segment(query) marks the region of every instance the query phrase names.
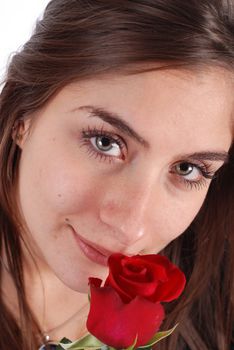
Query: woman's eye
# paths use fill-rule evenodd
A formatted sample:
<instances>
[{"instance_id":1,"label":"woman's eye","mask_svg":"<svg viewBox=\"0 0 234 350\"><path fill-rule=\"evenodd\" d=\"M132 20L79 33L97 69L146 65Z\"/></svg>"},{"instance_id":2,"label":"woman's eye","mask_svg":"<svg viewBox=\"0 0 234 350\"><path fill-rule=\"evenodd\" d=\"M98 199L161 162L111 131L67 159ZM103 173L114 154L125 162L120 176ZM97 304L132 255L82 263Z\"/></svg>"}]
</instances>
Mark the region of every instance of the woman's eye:
<instances>
[{"instance_id":1,"label":"woman's eye","mask_svg":"<svg viewBox=\"0 0 234 350\"><path fill-rule=\"evenodd\" d=\"M82 145L86 146L88 150L88 153L96 158L100 158L100 160L108 160L110 163L117 159L125 160L125 152L124 152L127 148L127 146L123 139L119 136L115 134L105 131L102 129L100 130L95 128L93 129L88 128L88 130L82 130Z\"/></svg>"},{"instance_id":2,"label":"woman's eye","mask_svg":"<svg viewBox=\"0 0 234 350\"><path fill-rule=\"evenodd\" d=\"M175 169L178 174L181 175L188 180L192 181L196 181L197 179L201 177L201 170L199 170L197 166L195 166L192 164L184 162L185 163L180 163L175 166Z\"/></svg>"},{"instance_id":3,"label":"woman's eye","mask_svg":"<svg viewBox=\"0 0 234 350\"><path fill-rule=\"evenodd\" d=\"M116 157L120 157L121 155L121 149L119 145L116 141L111 140L109 137L105 136L97 136L90 138L90 141L93 146L99 151L103 152L107 155Z\"/></svg>"},{"instance_id":4,"label":"woman's eye","mask_svg":"<svg viewBox=\"0 0 234 350\"><path fill-rule=\"evenodd\" d=\"M201 164L199 165L184 161L184 162L177 163L170 172L175 174L179 176L180 180L184 184L191 189L193 188L200 189L205 186L205 188L208 184L208 179L213 179L216 177L215 173L216 172L211 169L212 168L211 164Z\"/></svg>"}]
</instances>

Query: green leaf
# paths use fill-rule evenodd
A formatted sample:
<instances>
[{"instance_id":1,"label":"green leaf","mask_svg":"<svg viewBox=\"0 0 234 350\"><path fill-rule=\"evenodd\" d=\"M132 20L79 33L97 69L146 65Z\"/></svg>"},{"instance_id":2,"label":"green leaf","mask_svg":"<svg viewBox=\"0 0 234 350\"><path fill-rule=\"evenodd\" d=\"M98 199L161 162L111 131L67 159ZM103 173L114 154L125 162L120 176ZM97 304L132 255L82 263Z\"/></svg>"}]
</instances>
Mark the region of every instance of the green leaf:
<instances>
[{"instance_id":1,"label":"green leaf","mask_svg":"<svg viewBox=\"0 0 234 350\"><path fill-rule=\"evenodd\" d=\"M173 328L169 329L169 330L156 333L153 337L146 345L138 347L138 349L146 349L150 348L155 344L161 340L167 337L172 334L175 329L178 325L177 323Z\"/></svg>"},{"instance_id":2,"label":"green leaf","mask_svg":"<svg viewBox=\"0 0 234 350\"><path fill-rule=\"evenodd\" d=\"M87 349L94 350L99 349L104 345L99 340L89 333L87 334L81 338L73 342L69 343L64 343L62 341L59 345L64 349L78 350Z\"/></svg>"},{"instance_id":3,"label":"green leaf","mask_svg":"<svg viewBox=\"0 0 234 350\"><path fill-rule=\"evenodd\" d=\"M72 343L72 341L67 338L64 337L64 339L63 337L61 341L60 339L60 343L67 344Z\"/></svg>"},{"instance_id":4,"label":"green leaf","mask_svg":"<svg viewBox=\"0 0 234 350\"><path fill-rule=\"evenodd\" d=\"M109 350L110 348L106 345L105 344L99 349L104 350ZM113 349L113 348L112 347L112 349Z\"/></svg>"},{"instance_id":5,"label":"green leaf","mask_svg":"<svg viewBox=\"0 0 234 350\"><path fill-rule=\"evenodd\" d=\"M62 344L60 343L67 344L72 343L72 341L66 338L62 338L59 343L59 345L56 346L56 350L63 350L63 349L60 344Z\"/></svg>"}]
</instances>

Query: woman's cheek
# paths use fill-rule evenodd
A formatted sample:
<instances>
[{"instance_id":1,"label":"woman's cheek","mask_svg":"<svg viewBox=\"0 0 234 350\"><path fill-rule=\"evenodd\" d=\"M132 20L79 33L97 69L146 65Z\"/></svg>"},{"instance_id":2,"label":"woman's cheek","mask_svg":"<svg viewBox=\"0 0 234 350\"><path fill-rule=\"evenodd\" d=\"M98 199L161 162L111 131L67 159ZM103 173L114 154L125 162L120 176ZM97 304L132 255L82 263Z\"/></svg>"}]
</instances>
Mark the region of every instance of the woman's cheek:
<instances>
[{"instance_id":1,"label":"woman's cheek","mask_svg":"<svg viewBox=\"0 0 234 350\"><path fill-rule=\"evenodd\" d=\"M68 210L68 212L74 213L82 211L87 209L87 205L91 203L94 198L93 194L95 186L97 186L90 175L86 173L82 167L75 169L71 167L62 167L56 164L51 164L50 171L44 171L44 176L41 177L41 191L44 195L44 199L51 208L59 212L63 213L64 210Z\"/></svg>"},{"instance_id":2,"label":"woman's cheek","mask_svg":"<svg viewBox=\"0 0 234 350\"><path fill-rule=\"evenodd\" d=\"M204 201L205 195L203 192L203 195L197 196L193 196L191 195L189 200L173 201L169 202L163 207L163 211L161 211L161 215L157 215L157 221L155 227L155 232L157 232L157 235L155 235L155 240L160 239L162 245L162 249L173 240L182 234L190 225L193 221L197 215Z\"/></svg>"}]
</instances>

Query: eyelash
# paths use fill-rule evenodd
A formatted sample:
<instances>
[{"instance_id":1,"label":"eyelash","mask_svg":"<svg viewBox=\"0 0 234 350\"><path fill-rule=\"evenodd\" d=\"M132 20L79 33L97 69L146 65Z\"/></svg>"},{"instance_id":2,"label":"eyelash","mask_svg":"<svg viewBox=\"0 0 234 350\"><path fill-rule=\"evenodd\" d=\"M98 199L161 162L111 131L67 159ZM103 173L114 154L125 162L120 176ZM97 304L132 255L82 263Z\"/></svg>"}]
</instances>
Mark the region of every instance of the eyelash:
<instances>
[{"instance_id":1,"label":"eyelash","mask_svg":"<svg viewBox=\"0 0 234 350\"><path fill-rule=\"evenodd\" d=\"M82 130L82 146L87 146L89 154L97 159L98 157L102 161L108 161L113 164L115 156L107 155L103 153L96 151L90 143L90 139L94 137L105 137L110 139L111 143L116 143L119 147L121 151L125 148L127 148L127 144L123 140L122 138L117 135L110 132L104 130L103 127L100 129L87 127L89 128ZM200 173L202 174L202 178L199 180L188 180L183 177L183 175L179 176L181 181L184 185L190 189L195 189L199 190L204 187L206 187L208 183L206 179L213 179L216 177L216 173L212 169L212 165L205 162L202 164L195 164L191 162L187 161L176 162L176 165L185 163L197 168ZM173 170L169 172L174 173ZM124 157L122 160L126 159Z\"/></svg>"}]
</instances>

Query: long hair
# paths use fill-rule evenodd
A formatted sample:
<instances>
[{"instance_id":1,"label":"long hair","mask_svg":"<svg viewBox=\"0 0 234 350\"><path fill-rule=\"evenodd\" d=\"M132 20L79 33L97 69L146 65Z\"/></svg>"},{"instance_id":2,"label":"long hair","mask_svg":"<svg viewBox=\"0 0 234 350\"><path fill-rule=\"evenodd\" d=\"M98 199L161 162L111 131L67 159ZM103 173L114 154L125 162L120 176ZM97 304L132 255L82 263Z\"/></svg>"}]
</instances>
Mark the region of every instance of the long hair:
<instances>
[{"instance_id":1,"label":"long hair","mask_svg":"<svg viewBox=\"0 0 234 350\"><path fill-rule=\"evenodd\" d=\"M18 171L21 151L12 138L12 129L18 122L44 106L57 92L69 83L108 73L119 72L128 74L156 69L185 68L189 70L196 69L202 70L211 67L221 67L233 73L234 65L234 0L52 0L47 6L42 18L38 20L31 37L20 50L12 56L6 72L0 99L0 238L1 252L5 251L8 266L16 289L20 314L19 320L15 320L0 294L0 349L35 350L40 342L40 329L35 317L27 302L23 276L22 238L20 234L22 223L15 199L17 188ZM220 169L217 178L212 181L205 200L197 216L185 232L170 244L160 253L165 254L185 271L188 283L183 296L177 301L167 306L167 317L163 328L167 329L179 322L177 329L172 336L157 345L157 350L184 350L188 348L192 350L226 350L230 347L233 317L234 239L234 148L233 143L229 153L229 162ZM2 271L0 271L0 282L2 287Z\"/></svg>"}]
</instances>

